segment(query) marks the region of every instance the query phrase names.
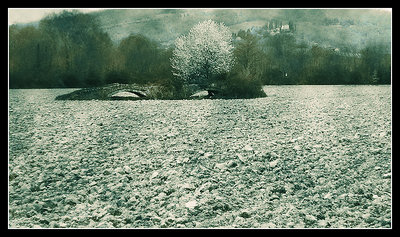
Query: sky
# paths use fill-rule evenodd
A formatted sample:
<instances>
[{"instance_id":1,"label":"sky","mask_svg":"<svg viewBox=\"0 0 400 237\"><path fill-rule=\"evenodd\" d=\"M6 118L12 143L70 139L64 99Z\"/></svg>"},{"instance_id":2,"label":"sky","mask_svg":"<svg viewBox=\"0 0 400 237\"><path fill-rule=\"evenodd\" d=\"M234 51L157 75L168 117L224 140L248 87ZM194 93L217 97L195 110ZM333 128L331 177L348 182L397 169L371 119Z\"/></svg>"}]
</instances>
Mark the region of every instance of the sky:
<instances>
[{"instance_id":1,"label":"sky","mask_svg":"<svg viewBox=\"0 0 400 237\"><path fill-rule=\"evenodd\" d=\"M27 9L29 8L23 9L25 8L13 8L15 9L10 8L9 10L8 8L8 24L11 25L17 23L26 23L31 22L38 21L49 14L53 13L57 13L62 11L65 10L69 10L73 8L70 8L66 9L60 8L57 9L53 8L41 9L35 8ZM100 8L75 8L78 10L85 13L95 11L104 10Z\"/></svg>"},{"instance_id":2,"label":"sky","mask_svg":"<svg viewBox=\"0 0 400 237\"><path fill-rule=\"evenodd\" d=\"M72 9L70 8L56 8L58 9L52 8L46 8L42 9L38 8L9 8L8 11L8 24L11 25L17 23L26 23L31 22L38 21L47 15L51 13L57 13L67 9ZM85 13L95 11L103 10L105 9L99 8L74 8L80 11ZM391 12L392 8L378 8L379 10Z\"/></svg>"}]
</instances>

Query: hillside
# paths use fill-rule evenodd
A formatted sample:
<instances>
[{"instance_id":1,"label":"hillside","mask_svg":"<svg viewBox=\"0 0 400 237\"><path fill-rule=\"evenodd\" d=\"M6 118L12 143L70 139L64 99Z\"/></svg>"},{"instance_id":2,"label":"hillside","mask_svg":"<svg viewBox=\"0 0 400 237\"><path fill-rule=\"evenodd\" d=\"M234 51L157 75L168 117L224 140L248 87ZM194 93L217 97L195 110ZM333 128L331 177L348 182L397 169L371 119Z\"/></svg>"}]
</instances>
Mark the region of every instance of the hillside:
<instances>
[{"instance_id":1,"label":"hillside","mask_svg":"<svg viewBox=\"0 0 400 237\"><path fill-rule=\"evenodd\" d=\"M355 47L359 49L364 47L368 41L378 41L391 45L391 13L372 9L107 9L109 10L97 11L89 14L98 17L102 29L107 32L115 43L119 43L124 38L132 34L141 34L154 40L164 45L171 45L177 37L185 33L194 25L201 21L212 19L219 22L223 22L236 34L240 29L245 30L264 26L268 21L275 20L287 25L290 20L296 25L296 38L330 47ZM38 22L32 22L18 25L23 26L31 25L38 26Z\"/></svg>"},{"instance_id":2,"label":"hillside","mask_svg":"<svg viewBox=\"0 0 400 237\"><path fill-rule=\"evenodd\" d=\"M238 32L241 29L245 30L255 27L261 27L269 21L274 20L280 21L286 24L291 20L296 26L296 35L300 38L310 42L316 42L327 46L338 47L345 45L355 46L358 48L365 46L366 42L371 40L384 42L390 44L391 40L391 13L367 9L253 9L141 9L125 9L121 10L113 9L90 13L97 16L103 28L110 36L114 42L118 42L133 33L137 33L142 34L165 45L171 44L178 36L187 32L194 24L207 19L212 19L216 21L223 22L234 32Z\"/></svg>"}]
</instances>

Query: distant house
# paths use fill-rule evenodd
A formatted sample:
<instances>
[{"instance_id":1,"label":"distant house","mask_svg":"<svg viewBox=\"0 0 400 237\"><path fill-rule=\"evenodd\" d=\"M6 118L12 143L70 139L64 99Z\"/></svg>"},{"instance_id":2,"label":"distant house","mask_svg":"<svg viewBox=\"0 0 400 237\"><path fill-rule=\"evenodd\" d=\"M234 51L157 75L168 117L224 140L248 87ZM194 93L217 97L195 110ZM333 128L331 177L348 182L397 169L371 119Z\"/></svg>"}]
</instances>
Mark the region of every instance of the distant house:
<instances>
[{"instance_id":1,"label":"distant house","mask_svg":"<svg viewBox=\"0 0 400 237\"><path fill-rule=\"evenodd\" d=\"M282 25L281 27L281 31L290 31L290 29L289 24L285 24L287 25Z\"/></svg>"},{"instance_id":2,"label":"distant house","mask_svg":"<svg viewBox=\"0 0 400 237\"><path fill-rule=\"evenodd\" d=\"M293 30L292 28L295 26L290 22L288 23L290 24L284 24L283 26L282 22L278 21L270 21L272 22L267 22L265 26L268 32L272 35L274 35L283 32L292 32ZM291 28L291 23L292 25L292 27Z\"/></svg>"}]
</instances>

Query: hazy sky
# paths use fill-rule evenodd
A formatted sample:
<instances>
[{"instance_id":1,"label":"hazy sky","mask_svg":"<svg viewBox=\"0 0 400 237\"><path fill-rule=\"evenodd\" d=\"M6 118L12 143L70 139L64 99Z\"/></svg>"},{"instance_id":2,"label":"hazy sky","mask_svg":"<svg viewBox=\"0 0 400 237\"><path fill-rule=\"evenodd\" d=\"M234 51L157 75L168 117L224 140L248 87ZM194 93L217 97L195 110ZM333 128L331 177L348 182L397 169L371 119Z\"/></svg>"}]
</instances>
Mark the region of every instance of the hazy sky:
<instances>
[{"instance_id":1,"label":"hazy sky","mask_svg":"<svg viewBox=\"0 0 400 237\"><path fill-rule=\"evenodd\" d=\"M44 9L36 8L13 8L15 9L10 8L9 10L8 8L8 21L9 25L17 23L26 23L36 21L38 21L48 14L56 12L60 12L67 9L72 9L70 8L48 8ZM102 10L104 10L100 8L75 8L78 10L84 12L88 12ZM380 8L380 10L389 11L391 12L391 8Z\"/></svg>"},{"instance_id":2,"label":"hazy sky","mask_svg":"<svg viewBox=\"0 0 400 237\"><path fill-rule=\"evenodd\" d=\"M18 8L10 9L12 8L8 9L8 21L9 25L17 23L27 23L29 22L38 21L47 15L51 13L58 12L71 9L72 8L65 9L61 8L55 9L56 8L40 9L33 8L31 9ZM103 9L97 8L86 8L82 9L80 8L75 8L78 10L82 12L88 12L101 10Z\"/></svg>"}]
</instances>

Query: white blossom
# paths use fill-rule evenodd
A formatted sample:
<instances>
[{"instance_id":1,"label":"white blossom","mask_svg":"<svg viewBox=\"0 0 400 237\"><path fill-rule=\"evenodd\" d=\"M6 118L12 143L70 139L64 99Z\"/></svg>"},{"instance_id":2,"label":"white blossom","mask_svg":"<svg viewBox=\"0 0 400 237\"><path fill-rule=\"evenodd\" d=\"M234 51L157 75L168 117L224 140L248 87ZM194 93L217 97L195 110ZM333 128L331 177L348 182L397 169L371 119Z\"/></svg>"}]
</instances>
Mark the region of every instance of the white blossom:
<instances>
[{"instance_id":1,"label":"white blossom","mask_svg":"<svg viewBox=\"0 0 400 237\"><path fill-rule=\"evenodd\" d=\"M217 23L211 20L207 20L196 25L190 30L188 34L180 37L175 41L175 48L171 60L171 65L173 69L173 74L181 78L187 82L202 84L208 83L212 76L224 73L229 72L233 64L233 48L232 44L231 33L227 27L222 23Z\"/></svg>"}]
</instances>

